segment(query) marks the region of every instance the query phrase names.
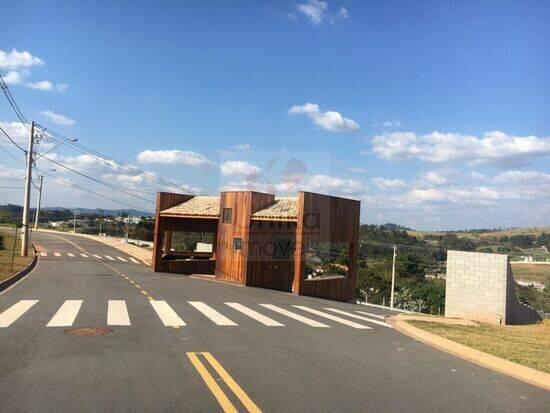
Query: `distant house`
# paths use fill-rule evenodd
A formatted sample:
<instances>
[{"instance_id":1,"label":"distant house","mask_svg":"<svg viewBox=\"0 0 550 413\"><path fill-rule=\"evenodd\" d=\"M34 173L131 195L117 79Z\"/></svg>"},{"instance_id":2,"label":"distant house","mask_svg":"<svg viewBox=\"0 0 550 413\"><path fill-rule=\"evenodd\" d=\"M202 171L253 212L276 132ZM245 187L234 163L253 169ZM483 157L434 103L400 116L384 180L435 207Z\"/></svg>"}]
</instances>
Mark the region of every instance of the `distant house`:
<instances>
[{"instance_id":1,"label":"distant house","mask_svg":"<svg viewBox=\"0 0 550 413\"><path fill-rule=\"evenodd\" d=\"M153 267L154 271L188 274L212 274L216 279L245 285L289 291L299 294L345 301L355 298L360 201L300 191L298 197L278 198L271 194L248 191L228 191L216 196L196 196L168 193L158 193L155 220ZM198 243L194 251L174 251L173 241L182 240L189 232L213 234L213 242L210 250ZM316 258L334 246L348 254L349 266L329 264L321 268L322 261Z\"/></svg>"}]
</instances>

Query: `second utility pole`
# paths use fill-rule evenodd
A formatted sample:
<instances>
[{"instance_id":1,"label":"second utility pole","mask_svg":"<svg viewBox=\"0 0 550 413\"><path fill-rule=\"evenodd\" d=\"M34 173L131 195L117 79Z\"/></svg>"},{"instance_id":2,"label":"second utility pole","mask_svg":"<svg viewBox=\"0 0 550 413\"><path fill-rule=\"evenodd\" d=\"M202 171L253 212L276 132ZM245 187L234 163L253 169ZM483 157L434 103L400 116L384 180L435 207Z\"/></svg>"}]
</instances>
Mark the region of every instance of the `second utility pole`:
<instances>
[{"instance_id":1,"label":"second utility pole","mask_svg":"<svg viewBox=\"0 0 550 413\"><path fill-rule=\"evenodd\" d=\"M395 244L393 247L393 257L392 274L391 291L390 304L390 308L394 308L394 299L395 279L395 274L396 254L397 247Z\"/></svg>"},{"instance_id":2,"label":"second utility pole","mask_svg":"<svg viewBox=\"0 0 550 413\"><path fill-rule=\"evenodd\" d=\"M29 240L29 207L31 191L33 153L34 137L34 130L35 124L33 120L31 126L31 130L27 154L27 162L24 201L22 223L22 235L21 256L28 256Z\"/></svg>"},{"instance_id":3,"label":"second utility pole","mask_svg":"<svg viewBox=\"0 0 550 413\"><path fill-rule=\"evenodd\" d=\"M40 175L39 178L40 182L39 189L39 193L37 203L37 207L35 213L35 218L34 229L37 230L38 223L39 219L40 208L41 204L41 198L43 181L44 175Z\"/></svg>"}]
</instances>

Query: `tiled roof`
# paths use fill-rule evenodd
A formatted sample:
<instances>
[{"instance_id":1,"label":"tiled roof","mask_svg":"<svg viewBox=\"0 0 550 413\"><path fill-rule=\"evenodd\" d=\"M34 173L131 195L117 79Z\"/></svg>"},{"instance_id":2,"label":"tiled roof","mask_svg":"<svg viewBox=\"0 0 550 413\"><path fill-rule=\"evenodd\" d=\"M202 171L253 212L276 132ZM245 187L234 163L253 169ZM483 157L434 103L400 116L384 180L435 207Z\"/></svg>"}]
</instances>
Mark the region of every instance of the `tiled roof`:
<instances>
[{"instance_id":1,"label":"tiled roof","mask_svg":"<svg viewBox=\"0 0 550 413\"><path fill-rule=\"evenodd\" d=\"M263 209L258 211L252 215L252 219L257 220L273 220L296 221L298 214L298 198L294 197L286 197L284 198L276 198L272 204Z\"/></svg>"},{"instance_id":2,"label":"tiled roof","mask_svg":"<svg viewBox=\"0 0 550 413\"><path fill-rule=\"evenodd\" d=\"M187 201L166 209L160 212L160 216L185 216L208 217L217 218L219 217L220 203L220 196L195 196Z\"/></svg>"}]
</instances>

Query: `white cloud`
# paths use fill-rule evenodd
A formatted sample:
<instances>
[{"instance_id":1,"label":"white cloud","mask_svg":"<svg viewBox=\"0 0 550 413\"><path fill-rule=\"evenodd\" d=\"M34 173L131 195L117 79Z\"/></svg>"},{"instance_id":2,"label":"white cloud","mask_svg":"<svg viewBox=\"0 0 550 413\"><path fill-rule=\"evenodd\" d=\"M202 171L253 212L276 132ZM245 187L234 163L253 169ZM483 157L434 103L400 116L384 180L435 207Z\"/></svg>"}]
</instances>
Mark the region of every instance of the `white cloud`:
<instances>
[{"instance_id":1,"label":"white cloud","mask_svg":"<svg viewBox=\"0 0 550 413\"><path fill-rule=\"evenodd\" d=\"M55 123L60 125L71 126L77 123L74 120L64 116L56 113L52 111L43 111L38 113Z\"/></svg>"},{"instance_id":2,"label":"white cloud","mask_svg":"<svg viewBox=\"0 0 550 413\"><path fill-rule=\"evenodd\" d=\"M246 151L250 151L251 149L251 145L247 143L241 143L243 144L238 144L233 146L232 148L236 150Z\"/></svg>"},{"instance_id":3,"label":"white cloud","mask_svg":"<svg viewBox=\"0 0 550 413\"><path fill-rule=\"evenodd\" d=\"M36 90L49 91L54 91L63 92L67 90L68 86L67 84L63 83L56 84L48 80L37 81L33 82L27 80L31 75L30 71L26 70L18 71L18 69L39 65L43 65L44 61L37 57L33 56L28 51L20 52L13 48L11 52L5 52L0 49L0 69L11 70L2 76L7 85L19 85Z\"/></svg>"},{"instance_id":4,"label":"white cloud","mask_svg":"<svg viewBox=\"0 0 550 413\"><path fill-rule=\"evenodd\" d=\"M436 189L432 188L424 189L414 188L407 194L406 201L413 203L420 203L443 202L449 204L462 204L485 205L493 204L496 201L504 197L497 189L482 186L480 187L453 187Z\"/></svg>"},{"instance_id":5,"label":"white cloud","mask_svg":"<svg viewBox=\"0 0 550 413\"><path fill-rule=\"evenodd\" d=\"M30 132L24 124L20 122L0 122L0 125L5 132L16 142L20 145L26 147L27 143L28 144ZM10 144L4 137L0 137L0 144ZM31 127L27 125L29 128Z\"/></svg>"},{"instance_id":6,"label":"white cloud","mask_svg":"<svg viewBox=\"0 0 550 413\"><path fill-rule=\"evenodd\" d=\"M345 19L349 18L348 17L348 11L345 7L341 7L337 15L342 18Z\"/></svg>"},{"instance_id":7,"label":"white cloud","mask_svg":"<svg viewBox=\"0 0 550 413\"><path fill-rule=\"evenodd\" d=\"M235 175L246 176L255 176L259 175L261 171L260 168L247 162L243 161L228 161L220 165L220 168L222 175L229 176Z\"/></svg>"},{"instance_id":8,"label":"white cloud","mask_svg":"<svg viewBox=\"0 0 550 413\"><path fill-rule=\"evenodd\" d=\"M7 85L17 85L22 83L23 82L23 78L18 71L11 71L6 74L2 76L2 77Z\"/></svg>"},{"instance_id":9,"label":"white cloud","mask_svg":"<svg viewBox=\"0 0 550 413\"><path fill-rule=\"evenodd\" d=\"M356 180L337 177L321 174L301 176L298 180L294 174L287 177L289 179L276 183L270 183L258 182L252 179L245 180L240 182L230 182L222 187L222 190L253 190L282 195L294 195L299 191L306 191L333 195L350 196L360 198L368 188L360 182Z\"/></svg>"},{"instance_id":10,"label":"white cloud","mask_svg":"<svg viewBox=\"0 0 550 413\"><path fill-rule=\"evenodd\" d=\"M398 179L390 179L379 177L374 177L376 178L372 178L373 183L379 188L383 190L396 190L405 187L406 185L402 180Z\"/></svg>"},{"instance_id":11,"label":"white cloud","mask_svg":"<svg viewBox=\"0 0 550 413\"><path fill-rule=\"evenodd\" d=\"M0 50L0 68L8 70L15 70L22 67L29 67L35 65L42 65L45 63L39 58L34 56L26 51L20 52L13 48L11 52L7 52Z\"/></svg>"},{"instance_id":12,"label":"white cloud","mask_svg":"<svg viewBox=\"0 0 550 413\"><path fill-rule=\"evenodd\" d=\"M338 112L333 111L321 112L317 104L307 103L300 106L296 105L291 107L288 112L291 114L305 114L317 125L324 129L336 132L349 132L359 130L359 125L354 120L344 117Z\"/></svg>"},{"instance_id":13,"label":"white cloud","mask_svg":"<svg viewBox=\"0 0 550 413\"><path fill-rule=\"evenodd\" d=\"M534 171L529 171L509 170L501 173L494 178L495 182L507 184L517 185L526 184L550 184L550 174L542 172Z\"/></svg>"},{"instance_id":14,"label":"white cloud","mask_svg":"<svg viewBox=\"0 0 550 413\"><path fill-rule=\"evenodd\" d=\"M0 179L5 180L13 180L24 179L25 175L25 171L21 169L15 169L10 167L6 167L2 165L0 165Z\"/></svg>"},{"instance_id":15,"label":"white cloud","mask_svg":"<svg viewBox=\"0 0 550 413\"><path fill-rule=\"evenodd\" d=\"M45 91L54 91L63 92L67 90L68 86L67 84L54 84L53 82L46 80L42 81L32 82L27 82L23 84L26 87L38 90Z\"/></svg>"},{"instance_id":16,"label":"white cloud","mask_svg":"<svg viewBox=\"0 0 550 413\"><path fill-rule=\"evenodd\" d=\"M485 133L483 137L479 137L454 133L441 133L436 131L429 134L419 135L413 132L396 132L375 136L372 140L373 151L381 158L393 161L406 160L418 160L432 163L465 162L470 165L491 164L500 166L525 164L538 157L545 157L550 156L550 137L542 137L530 136L520 137L508 135L502 132L496 131Z\"/></svg>"},{"instance_id":17,"label":"white cloud","mask_svg":"<svg viewBox=\"0 0 550 413\"><path fill-rule=\"evenodd\" d=\"M442 175L432 171L422 173L421 177L423 180L431 184L436 185L444 185L448 183L448 179L443 176Z\"/></svg>"},{"instance_id":18,"label":"white cloud","mask_svg":"<svg viewBox=\"0 0 550 413\"><path fill-rule=\"evenodd\" d=\"M328 4L326 1L316 0L307 0L307 2L296 6L298 10L311 20L312 24L319 25L325 17L328 9Z\"/></svg>"},{"instance_id":19,"label":"white cloud","mask_svg":"<svg viewBox=\"0 0 550 413\"><path fill-rule=\"evenodd\" d=\"M213 163L209 159L202 155L191 151L184 151L173 149L175 150L145 150L138 154L137 161L143 164L167 164L180 165L203 168L211 165Z\"/></svg>"},{"instance_id":20,"label":"white cloud","mask_svg":"<svg viewBox=\"0 0 550 413\"><path fill-rule=\"evenodd\" d=\"M367 173L369 172L368 169L359 167L351 167L346 169L349 170L347 171L354 173Z\"/></svg>"},{"instance_id":21,"label":"white cloud","mask_svg":"<svg viewBox=\"0 0 550 413\"><path fill-rule=\"evenodd\" d=\"M401 126L401 122L398 120L392 119L394 120L391 120L383 122L383 127L388 128L397 128Z\"/></svg>"}]
</instances>

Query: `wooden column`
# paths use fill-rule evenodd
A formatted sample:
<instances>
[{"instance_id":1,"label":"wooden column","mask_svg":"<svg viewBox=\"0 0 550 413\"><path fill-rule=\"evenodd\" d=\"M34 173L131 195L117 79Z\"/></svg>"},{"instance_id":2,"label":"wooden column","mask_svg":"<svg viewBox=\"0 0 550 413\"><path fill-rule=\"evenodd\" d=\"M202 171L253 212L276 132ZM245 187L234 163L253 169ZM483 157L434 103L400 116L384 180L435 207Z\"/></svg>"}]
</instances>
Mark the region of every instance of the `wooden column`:
<instances>
[{"instance_id":1,"label":"wooden column","mask_svg":"<svg viewBox=\"0 0 550 413\"><path fill-rule=\"evenodd\" d=\"M166 230L164 231L163 240L163 251L165 255L166 255L170 254L171 250L172 240L172 230Z\"/></svg>"}]
</instances>

